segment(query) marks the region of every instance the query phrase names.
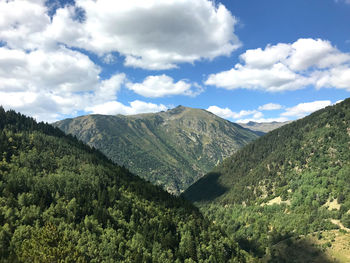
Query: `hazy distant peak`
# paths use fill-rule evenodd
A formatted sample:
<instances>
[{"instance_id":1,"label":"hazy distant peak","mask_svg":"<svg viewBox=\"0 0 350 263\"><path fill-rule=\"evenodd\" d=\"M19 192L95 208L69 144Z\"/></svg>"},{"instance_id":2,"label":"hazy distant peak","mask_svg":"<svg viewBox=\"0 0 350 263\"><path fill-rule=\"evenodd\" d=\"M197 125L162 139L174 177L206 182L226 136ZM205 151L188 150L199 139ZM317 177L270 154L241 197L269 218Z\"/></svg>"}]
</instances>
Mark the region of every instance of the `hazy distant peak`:
<instances>
[{"instance_id":1,"label":"hazy distant peak","mask_svg":"<svg viewBox=\"0 0 350 263\"><path fill-rule=\"evenodd\" d=\"M249 121L248 123L237 123L241 126L248 129L259 132L263 132L266 133L283 126L291 122L292 121L280 122L275 122L277 121L269 122L265 122L260 123L260 122Z\"/></svg>"}]
</instances>

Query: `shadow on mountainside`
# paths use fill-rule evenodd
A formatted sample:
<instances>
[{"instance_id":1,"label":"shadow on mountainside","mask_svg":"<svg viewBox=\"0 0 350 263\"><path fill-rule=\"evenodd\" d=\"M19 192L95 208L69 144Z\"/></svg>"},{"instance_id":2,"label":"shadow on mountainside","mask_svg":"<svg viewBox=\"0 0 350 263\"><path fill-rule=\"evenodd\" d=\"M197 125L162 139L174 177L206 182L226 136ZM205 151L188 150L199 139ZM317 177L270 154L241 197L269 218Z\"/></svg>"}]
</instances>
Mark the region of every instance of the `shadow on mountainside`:
<instances>
[{"instance_id":1,"label":"shadow on mountainside","mask_svg":"<svg viewBox=\"0 0 350 263\"><path fill-rule=\"evenodd\" d=\"M223 186L218 182L220 175L222 174L213 172L206 175L198 181L193 185L188 188L183 195L185 198L193 202L202 202L211 201L225 193L225 192L229 190L229 188Z\"/></svg>"},{"instance_id":2,"label":"shadow on mountainside","mask_svg":"<svg viewBox=\"0 0 350 263\"><path fill-rule=\"evenodd\" d=\"M331 258L324 252L326 249L319 246L307 239L300 239L290 238L279 243L271 248L268 256L266 256L262 262L271 263L305 263L303 262L312 263L334 263L339 262Z\"/></svg>"}]
</instances>

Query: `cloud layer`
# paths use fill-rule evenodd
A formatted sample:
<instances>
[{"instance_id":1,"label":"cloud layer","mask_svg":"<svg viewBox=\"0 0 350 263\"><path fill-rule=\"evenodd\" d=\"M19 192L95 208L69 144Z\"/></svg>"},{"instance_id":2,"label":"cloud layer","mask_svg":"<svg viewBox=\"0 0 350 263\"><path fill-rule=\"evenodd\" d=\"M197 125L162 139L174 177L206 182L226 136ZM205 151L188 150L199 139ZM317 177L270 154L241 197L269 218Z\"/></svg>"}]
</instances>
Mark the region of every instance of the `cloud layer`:
<instances>
[{"instance_id":1,"label":"cloud layer","mask_svg":"<svg viewBox=\"0 0 350 263\"><path fill-rule=\"evenodd\" d=\"M126 85L127 88L134 91L136 93L145 97L152 98L157 98L166 96L177 95L181 95L194 96L199 94L203 90L198 85L194 84L195 88L196 89L192 89L192 85L186 81L182 80L175 82L172 78L168 76L163 74L158 76L149 76L141 83L134 83L128 82Z\"/></svg>"},{"instance_id":2,"label":"cloud layer","mask_svg":"<svg viewBox=\"0 0 350 263\"><path fill-rule=\"evenodd\" d=\"M86 110L92 113L97 114L116 114L131 115L141 113L146 113L164 111L168 108L166 106L162 104L158 105L157 104L149 103L137 100L136 100L132 102L130 102L130 106L123 105L122 103L115 101L111 101L101 104L90 107L87 107Z\"/></svg>"},{"instance_id":3,"label":"cloud layer","mask_svg":"<svg viewBox=\"0 0 350 263\"><path fill-rule=\"evenodd\" d=\"M0 105L17 110L35 117L39 120L51 121L81 113L114 113L133 114L144 112L164 110L166 106L139 101L131 101L129 107L117 101L117 94L123 85L144 97L155 98L174 95L194 96L202 91L201 87L184 80L175 81L167 75L149 76L141 83L131 83L123 73L116 73L105 79L101 79L102 69L86 55L87 51L99 56L104 63L115 63L115 51L126 59L124 65L149 69L167 69L177 67L178 63L191 63L203 59L212 59L218 56L231 54L240 44L233 32L236 20L222 4L214 5L213 1L205 0L155 1L76 0L74 4L60 6L60 2L50 2L51 6L45 6L48 2L44 0L18 0L10 1L0 0Z\"/></svg>"},{"instance_id":4,"label":"cloud layer","mask_svg":"<svg viewBox=\"0 0 350 263\"><path fill-rule=\"evenodd\" d=\"M281 116L292 117L296 117L298 118L303 117L313 112L326 107L332 105L331 101L327 100L322 100L324 101L317 101L305 103L301 103L293 107L289 108L287 108L285 112L281 114Z\"/></svg>"},{"instance_id":5,"label":"cloud layer","mask_svg":"<svg viewBox=\"0 0 350 263\"><path fill-rule=\"evenodd\" d=\"M167 69L176 67L178 63L192 63L203 58L210 59L223 55L228 55L240 45L237 37L233 34L236 20L228 10L221 3L216 7L212 1L204 0L170 0L166 1L152 0L143 1L133 0L128 1L118 0L76 0L76 6L83 9L85 13L85 18L83 22L73 21L74 12L67 8L58 11L53 20L53 24L57 21L63 25L73 24L79 36L72 39L64 29L57 36L58 40L99 54L103 54L115 51L125 56L125 65L147 69Z\"/></svg>"},{"instance_id":6,"label":"cloud layer","mask_svg":"<svg viewBox=\"0 0 350 263\"><path fill-rule=\"evenodd\" d=\"M64 48L61 48L54 51L48 51L38 50L30 52L25 52L21 50L12 50L5 47L0 47L0 104L7 108L13 108L24 113L31 115L40 120L53 121L65 115L75 114L79 111L85 110L87 106L103 103L109 100L115 100L118 92L125 80L125 74L116 74L105 80L101 80L99 76L101 69L97 66L84 54Z\"/></svg>"},{"instance_id":7,"label":"cloud layer","mask_svg":"<svg viewBox=\"0 0 350 263\"><path fill-rule=\"evenodd\" d=\"M223 55L227 56L241 45L234 31L234 27L237 22L236 18L221 4L215 5L213 1L205 0L170 0L166 1L154 0L139 1L135 0L126 1L118 0L76 0L74 5L67 5L56 9L51 19L48 14L49 10L45 5L45 0L27 1L23 0L7 1L1 0L0 5L0 39L6 42L9 47L30 49L43 48L53 48L59 43L72 47L80 48L108 58L111 52L116 52L125 57L125 65L135 67L154 70L175 68L180 63L191 63L203 59L211 59Z\"/></svg>"},{"instance_id":8,"label":"cloud layer","mask_svg":"<svg viewBox=\"0 0 350 263\"><path fill-rule=\"evenodd\" d=\"M263 50L260 48L252 50L248 50L240 56L242 63L237 64L230 70L210 75L205 82L206 85L213 85L218 87L232 90L242 88L242 89L261 90L271 92L302 89L312 84L317 88L331 87L350 91L350 54L341 52L328 41L319 39L300 39L291 44L285 44L281 43L273 46L269 45Z\"/></svg>"},{"instance_id":9,"label":"cloud layer","mask_svg":"<svg viewBox=\"0 0 350 263\"><path fill-rule=\"evenodd\" d=\"M271 122L275 121L279 122L283 122L300 118L304 117L316 111L326 107L332 105L332 102L328 100L323 100L321 101L317 101L302 103L292 107L286 108L279 104L271 103L259 106L257 110L242 110L239 112L234 112L228 108L221 108L217 106L210 106L207 110L221 117L226 119L230 119L240 123L246 123L250 121L259 122ZM285 109L279 115L273 118L265 118L263 112L264 111L273 111L280 110Z\"/></svg>"}]
</instances>

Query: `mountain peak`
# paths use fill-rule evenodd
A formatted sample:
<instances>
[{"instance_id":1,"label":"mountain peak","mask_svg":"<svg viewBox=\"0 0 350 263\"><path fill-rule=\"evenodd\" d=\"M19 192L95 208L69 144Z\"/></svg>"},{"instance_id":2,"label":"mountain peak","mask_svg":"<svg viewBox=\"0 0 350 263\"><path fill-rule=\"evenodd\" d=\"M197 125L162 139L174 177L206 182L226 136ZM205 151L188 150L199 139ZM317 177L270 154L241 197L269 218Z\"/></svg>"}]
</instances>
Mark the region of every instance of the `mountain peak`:
<instances>
[{"instance_id":1,"label":"mountain peak","mask_svg":"<svg viewBox=\"0 0 350 263\"><path fill-rule=\"evenodd\" d=\"M232 154L240 147L257 138L256 134L235 124L220 118L204 110L187 107L181 105L164 112L140 114L130 116L97 116L92 125L80 119L59 121L56 125L67 133L71 133L90 145L99 149L115 162L123 165L136 174L141 176L154 183L159 184L172 193L178 194L224 159Z\"/></svg>"},{"instance_id":2,"label":"mountain peak","mask_svg":"<svg viewBox=\"0 0 350 263\"><path fill-rule=\"evenodd\" d=\"M182 105L178 105L177 107L170 109L166 112L170 113L175 114L183 112L183 111L192 109L193 108L186 107Z\"/></svg>"},{"instance_id":3,"label":"mountain peak","mask_svg":"<svg viewBox=\"0 0 350 263\"><path fill-rule=\"evenodd\" d=\"M182 105L178 105L178 106L174 108L188 108Z\"/></svg>"}]
</instances>

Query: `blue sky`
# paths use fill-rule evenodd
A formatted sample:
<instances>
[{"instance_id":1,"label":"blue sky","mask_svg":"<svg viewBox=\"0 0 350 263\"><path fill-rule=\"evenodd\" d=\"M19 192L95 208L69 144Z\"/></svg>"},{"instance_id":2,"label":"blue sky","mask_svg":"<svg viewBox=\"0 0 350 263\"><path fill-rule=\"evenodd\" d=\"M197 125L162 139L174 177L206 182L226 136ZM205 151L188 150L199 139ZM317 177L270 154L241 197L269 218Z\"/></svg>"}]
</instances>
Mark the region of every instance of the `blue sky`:
<instances>
[{"instance_id":1,"label":"blue sky","mask_svg":"<svg viewBox=\"0 0 350 263\"><path fill-rule=\"evenodd\" d=\"M49 0L16 0L10 1L0 0L0 104L7 109L15 109L38 119L50 122L64 118L93 113L106 114L131 114L160 111L180 105L205 109L232 121L278 121L293 120L349 97L350 83L350 0L298 0L292 1L270 0L230 0L213 2L208 0L131 0L127 1L113 0Z\"/></svg>"}]
</instances>

